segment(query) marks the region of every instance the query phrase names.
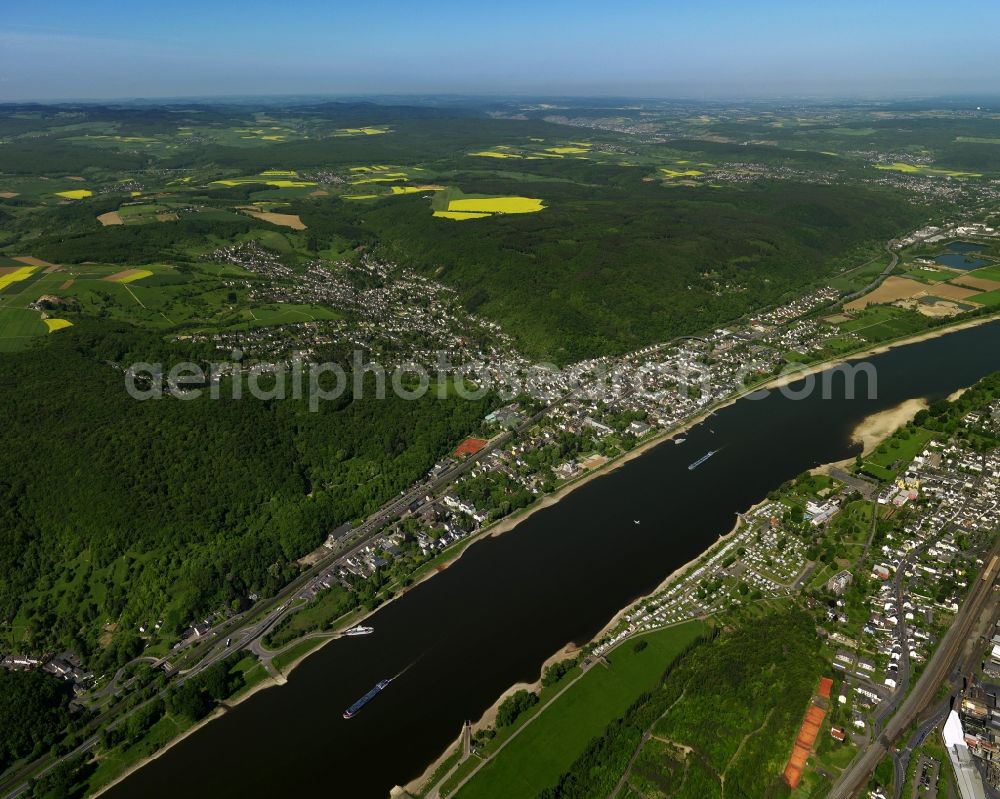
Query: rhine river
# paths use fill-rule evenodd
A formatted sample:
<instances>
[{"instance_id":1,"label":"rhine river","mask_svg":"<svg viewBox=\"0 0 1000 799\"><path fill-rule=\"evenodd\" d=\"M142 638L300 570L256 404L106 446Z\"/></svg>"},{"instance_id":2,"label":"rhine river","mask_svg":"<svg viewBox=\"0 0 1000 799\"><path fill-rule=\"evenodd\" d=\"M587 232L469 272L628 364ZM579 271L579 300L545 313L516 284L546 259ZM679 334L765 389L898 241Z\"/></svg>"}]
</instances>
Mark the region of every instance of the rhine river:
<instances>
[{"instance_id":1,"label":"rhine river","mask_svg":"<svg viewBox=\"0 0 1000 799\"><path fill-rule=\"evenodd\" d=\"M830 400L817 393L792 401L777 391L760 400L740 399L689 431L682 445L667 441L625 465L582 486L551 507L538 511L505 535L477 542L453 565L379 611L369 622L377 631L371 636L333 641L299 665L285 686L266 689L195 733L112 789L108 796L122 798L331 796L386 799L392 786L412 780L457 737L465 719L477 719L513 682L537 680L541 663L568 642L588 642L623 607L654 588L675 569L694 558L732 528L736 516L786 480L818 464L853 457L860 449L850 441L852 430L863 418L912 398L940 399L1000 368L1000 321L902 347L868 359L877 369L877 399L870 399L862 379L855 400L845 400L841 377ZM382 678L401 675L353 720L343 720L341 712ZM686 467L710 449L719 453L693 472Z\"/></svg>"}]
</instances>

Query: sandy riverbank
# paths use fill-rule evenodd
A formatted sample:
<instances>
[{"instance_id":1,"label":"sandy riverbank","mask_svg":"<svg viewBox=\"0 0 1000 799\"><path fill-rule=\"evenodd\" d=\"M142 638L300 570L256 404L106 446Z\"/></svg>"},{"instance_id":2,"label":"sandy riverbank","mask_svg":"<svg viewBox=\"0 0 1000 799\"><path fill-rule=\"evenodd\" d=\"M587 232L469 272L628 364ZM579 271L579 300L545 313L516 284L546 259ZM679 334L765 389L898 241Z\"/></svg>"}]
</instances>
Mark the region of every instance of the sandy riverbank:
<instances>
[{"instance_id":1,"label":"sandy riverbank","mask_svg":"<svg viewBox=\"0 0 1000 799\"><path fill-rule=\"evenodd\" d=\"M907 400L892 408L871 415L862 420L852 431L852 442L861 444L863 448L863 455L867 456L877 447L880 442L913 419L919 411L927 409L929 404L926 398L914 398Z\"/></svg>"}]
</instances>

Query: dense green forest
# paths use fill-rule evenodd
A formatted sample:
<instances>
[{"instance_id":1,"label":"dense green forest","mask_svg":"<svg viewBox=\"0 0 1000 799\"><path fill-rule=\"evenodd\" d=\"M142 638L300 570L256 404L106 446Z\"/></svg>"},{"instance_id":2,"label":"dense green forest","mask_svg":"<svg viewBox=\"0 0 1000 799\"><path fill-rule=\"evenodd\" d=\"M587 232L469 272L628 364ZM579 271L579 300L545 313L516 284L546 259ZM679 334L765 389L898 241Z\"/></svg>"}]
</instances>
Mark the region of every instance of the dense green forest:
<instances>
[{"instance_id":1,"label":"dense green forest","mask_svg":"<svg viewBox=\"0 0 1000 799\"><path fill-rule=\"evenodd\" d=\"M721 633L713 640L696 644L669 668L660 687L637 701L624 717L610 725L561 778L557 786L542 793L542 799L594 799L607 796L617 785L631 759L642 746L628 778L636 784L648 783L656 790L678 799L700 799L721 795L719 776L725 774L725 795L742 799L759 799L788 796L789 790L781 775L809 701L823 672L814 623L808 614L795 608L747 623L738 629ZM683 756L672 746L661 747L663 740L691 749ZM644 744L643 735L652 731L656 737Z\"/></svg>"},{"instance_id":2,"label":"dense green forest","mask_svg":"<svg viewBox=\"0 0 1000 799\"><path fill-rule=\"evenodd\" d=\"M219 399L136 401L126 394L122 373L108 363L163 359L172 346L130 327L90 324L74 329L42 350L0 356L0 413L6 421L0 432L0 618L7 627L8 644L34 652L56 644L74 649L100 669L140 652L139 628L163 620L167 636L183 629L197 614L227 605L242 607L250 594L270 595L298 570L294 560L320 544L329 530L365 515L420 476L484 417L488 401L383 399L342 397L310 413L305 402ZM98 645L102 631L117 631L110 646ZM191 354L175 347L175 356Z\"/></svg>"},{"instance_id":3,"label":"dense green forest","mask_svg":"<svg viewBox=\"0 0 1000 799\"><path fill-rule=\"evenodd\" d=\"M0 768L0 774L14 762L29 755L38 755L61 737L70 719L69 702L72 695L69 684L42 671L9 671L0 669Z\"/></svg>"}]
</instances>

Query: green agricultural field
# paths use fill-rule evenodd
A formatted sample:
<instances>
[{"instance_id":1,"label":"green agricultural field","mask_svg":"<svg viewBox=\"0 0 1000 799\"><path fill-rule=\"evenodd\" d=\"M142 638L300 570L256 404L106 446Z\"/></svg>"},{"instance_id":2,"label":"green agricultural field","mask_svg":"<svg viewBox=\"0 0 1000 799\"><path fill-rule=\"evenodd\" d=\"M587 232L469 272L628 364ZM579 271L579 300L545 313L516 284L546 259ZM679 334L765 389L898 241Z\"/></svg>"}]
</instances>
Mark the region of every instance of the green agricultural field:
<instances>
[{"instance_id":1,"label":"green agricultural field","mask_svg":"<svg viewBox=\"0 0 1000 799\"><path fill-rule=\"evenodd\" d=\"M609 654L610 668L597 663L565 693L545 708L492 760L485 766L455 795L461 799L507 799L514 796L533 796L555 783L559 776L583 751L591 738L600 733L608 723L619 716L644 692L653 688L670 662L689 644L707 629L697 621L642 636L650 645L639 653L634 651L635 639L631 639Z\"/></svg>"},{"instance_id":2,"label":"green agricultural field","mask_svg":"<svg viewBox=\"0 0 1000 799\"><path fill-rule=\"evenodd\" d=\"M854 333L873 343L890 340L919 332L927 328L929 320L915 311L884 305L867 307L853 321L841 324L843 330Z\"/></svg>"},{"instance_id":3,"label":"green agricultural field","mask_svg":"<svg viewBox=\"0 0 1000 799\"><path fill-rule=\"evenodd\" d=\"M832 287L845 291L857 291L869 285L881 272L885 266L885 259L879 258L873 262L842 275L833 278L827 281Z\"/></svg>"},{"instance_id":4,"label":"green agricultural field","mask_svg":"<svg viewBox=\"0 0 1000 799\"><path fill-rule=\"evenodd\" d=\"M26 348L31 346L38 338L47 334L47 328L38 312L30 309L5 306L0 306L0 352L7 352Z\"/></svg>"},{"instance_id":5,"label":"green agricultural field","mask_svg":"<svg viewBox=\"0 0 1000 799\"><path fill-rule=\"evenodd\" d=\"M1000 281L1000 265L991 265L967 272L968 276L978 278L990 280Z\"/></svg>"},{"instance_id":6,"label":"green agricultural field","mask_svg":"<svg viewBox=\"0 0 1000 799\"><path fill-rule=\"evenodd\" d=\"M988 292L984 292L969 298L969 302L974 302L981 305L992 307L1000 305L1000 289L999 289Z\"/></svg>"},{"instance_id":7,"label":"green agricultural field","mask_svg":"<svg viewBox=\"0 0 1000 799\"><path fill-rule=\"evenodd\" d=\"M932 284L949 280L957 276L954 271L924 268L925 267L917 267L903 274L903 277L911 278L925 283Z\"/></svg>"}]
</instances>

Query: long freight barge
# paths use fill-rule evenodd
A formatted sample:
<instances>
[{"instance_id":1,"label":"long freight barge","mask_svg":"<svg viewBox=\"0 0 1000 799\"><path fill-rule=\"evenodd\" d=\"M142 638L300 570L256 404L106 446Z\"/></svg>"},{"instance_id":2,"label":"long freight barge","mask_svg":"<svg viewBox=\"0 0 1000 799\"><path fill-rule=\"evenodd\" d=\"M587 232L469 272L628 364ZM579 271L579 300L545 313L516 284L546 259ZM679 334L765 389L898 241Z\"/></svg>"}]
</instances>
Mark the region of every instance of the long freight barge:
<instances>
[{"instance_id":1,"label":"long freight barge","mask_svg":"<svg viewBox=\"0 0 1000 799\"><path fill-rule=\"evenodd\" d=\"M385 688L390 684L391 680L386 679L377 683L375 687L368 692L343 712L343 718L350 719L355 715L367 704Z\"/></svg>"}]
</instances>

